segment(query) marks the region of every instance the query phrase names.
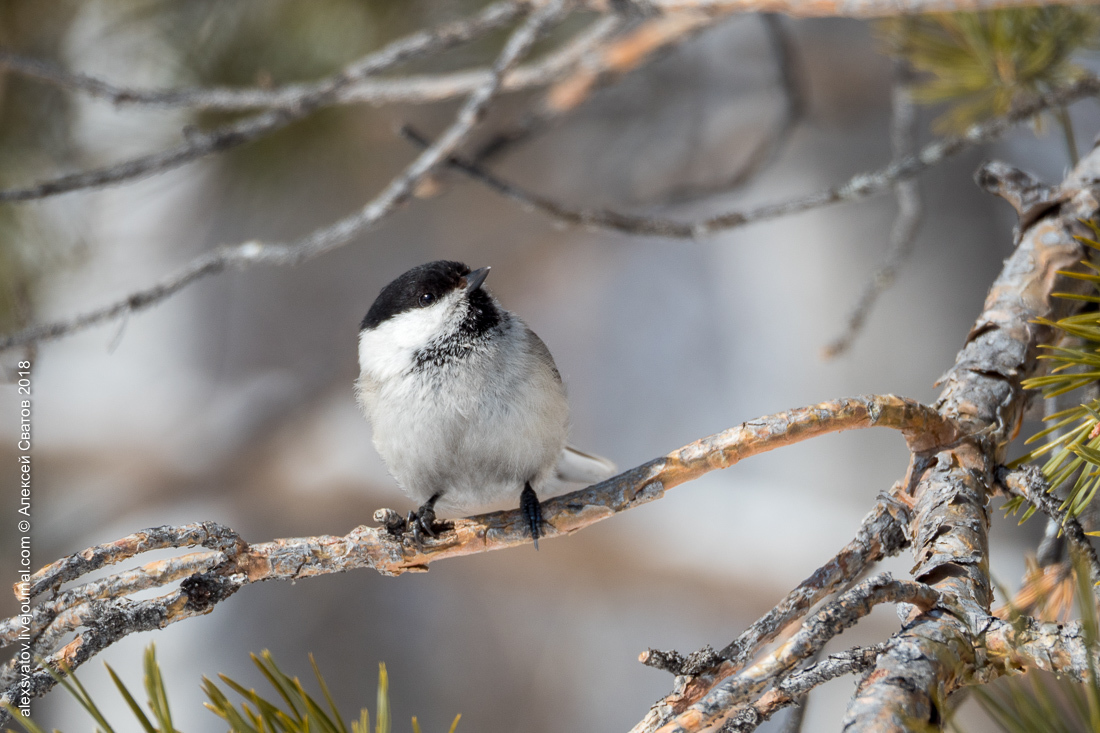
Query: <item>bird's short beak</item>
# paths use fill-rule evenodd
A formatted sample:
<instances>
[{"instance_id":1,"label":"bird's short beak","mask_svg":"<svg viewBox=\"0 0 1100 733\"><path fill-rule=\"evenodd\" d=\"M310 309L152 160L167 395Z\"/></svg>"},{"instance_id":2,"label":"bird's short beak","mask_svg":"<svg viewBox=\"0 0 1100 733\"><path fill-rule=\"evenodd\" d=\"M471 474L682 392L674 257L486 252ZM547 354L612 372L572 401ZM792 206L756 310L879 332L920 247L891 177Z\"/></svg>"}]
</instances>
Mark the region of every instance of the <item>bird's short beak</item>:
<instances>
[{"instance_id":1,"label":"bird's short beak","mask_svg":"<svg viewBox=\"0 0 1100 733\"><path fill-rule=\"evenodd\" d=\"M465 290L467 294L471 293L479 288L483 283L490 271L491 267L483 267L469 273L465 278L467 282Z\"/></svg>"}]
</instances>

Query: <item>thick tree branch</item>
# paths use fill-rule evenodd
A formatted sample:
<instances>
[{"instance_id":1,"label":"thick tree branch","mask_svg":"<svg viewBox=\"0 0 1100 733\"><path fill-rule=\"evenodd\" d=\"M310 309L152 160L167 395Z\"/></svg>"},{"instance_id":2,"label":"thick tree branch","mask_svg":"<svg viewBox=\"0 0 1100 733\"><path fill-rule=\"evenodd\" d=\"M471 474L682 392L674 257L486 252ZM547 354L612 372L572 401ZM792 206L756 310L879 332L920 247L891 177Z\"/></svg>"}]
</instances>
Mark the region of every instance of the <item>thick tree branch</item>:
<instances>
[{"instance_id":1,"label":"thick tree branch","mask_svg":"<svg viewBox=\"0 0 1100 733\"><path fill-rule=\"evenodd\" d=\"M946 380L948 385L936 406L940 413L964 425L969 435L953 445L914 454L906 481L901 486L901 501L911 509L909 532L917 561L913 577L939 593L952 612L911 613L909 625L887 643L874 671L864 682L846 717L846 725L857 730L908 730L922 721L935 725L942 723L941 704L955 688L1002 673L1004 664L990 662L983 649L982 635L1003 623L989 614L990 589L986 569L988 515L986 509L995 467L1022 420L1024 394L1019 382L1034 367L1037 343L1051 334L1033 325L1035 317L1056 318L1064 303L1051 297L1052 290L1076 287L1058 272L1075 267L1083 252L1073 237L1081 219L1091 218L1100 207L1100 152L1094 151L1046 202L1028 213L1028 224L1017 249L990 292L985 309ZM729 675L715 685L716 672L710 667L695 679L678 678L674 694L654 707L634 731L671 730L714 730L725 718L727 727L753 724L762 697L753 702L768 680L743 681L749 670ZM668 723L668 714L690 683L700 683L706 694ZM1052 631L1043 626L1045 636L1028 652L1035 656ZM983 168L987 176L999 176L1000 167ZM785 675L781 670L769 683L781 685ZM754 625L772 629L764 619Z\"/></svg>"},{"instance_id":2,"label":"thick tree branch","mask_svg":"<svg viewBox=\"0 0 1100 733\"><path fill-rule=\"evenodd\" d=\"M1049 207L1030 224L988 295L984 309L951 371L941 380L946 386L937 404L940 413L962 424L974 437L955 447L912 456L908 480L913 499L914 577L953 599L957 612L920 616L902 633L895 636L850 705L844 723L847 731L903 731L917 724L943 725L946 696L986 673L977 641L993 621L988 609L992 598L988 575L988 503L995 471L1023 418L1025 395L1019 383L1035 369L1037 344L1052 337L1049 329L1035 323L1037 318L1057 319L1066 302L1051 297L1052 291L1080 287L1058 272L1076 267L1083 253L1073 236L1081 227L1079 220L1094 217L1100 207L1100 149L1088 155L1061 186L1061 205Z\"/></svg>"}]
</instances>

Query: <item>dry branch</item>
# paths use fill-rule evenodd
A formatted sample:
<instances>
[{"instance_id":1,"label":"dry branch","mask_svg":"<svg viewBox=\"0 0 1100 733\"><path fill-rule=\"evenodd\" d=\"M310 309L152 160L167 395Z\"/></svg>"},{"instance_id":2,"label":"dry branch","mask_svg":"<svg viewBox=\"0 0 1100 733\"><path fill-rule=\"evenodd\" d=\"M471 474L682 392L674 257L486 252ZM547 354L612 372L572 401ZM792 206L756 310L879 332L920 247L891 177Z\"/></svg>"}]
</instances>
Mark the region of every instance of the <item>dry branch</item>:
<instances>
[{"instance_id":1,"label":"dry branch","mask_svg":"<svg viewBox=\"0 0 1100 733\"><path fill-rule=\"evenodd\" d=\"M943 379L947 386L936 407L940 414L963 427L967 434L949 446L924 451L914 448L908 474L899 487L899 501L907 507L908 531L916 560L913 578L938 594L950 612L911 613L906 627L888 641L850 707L844 723L849 730L908 731L915 725L942 725L942 706L951 691L1038 663L1043 644L1059 644L1058 656L1079 671L1086 654L1080 634L1071 629L1059 637L1056 627L1025 619L1033 634L1011 637L1002 621L991 616L987 556L988 504L997 468L1022 419L1025 394L1019 382L1035 369L1037 345L1052 335L1033 321L1038 317L1057 318L1066 301L1051 298L1051 292L1081 287L1059 272L1076 267L1083 253L1073 235L1084 230L1079 220L1092 218L1100 209L1100 150L1092 151L1057 191L1048 191L1006 166L988 165L980 171L985 185L1019 202L1023 232L1016 249L990 291L985 308L952 369ZM714 731L755 725L765 697L778 700L792 670L774 666L761 676L752 673L761 663L719 679L713 668L693 679L678 678L674 693L659 703L634 730L639 733L656 731ZM996 634L997 658L986 652L985 634ZM695 703L683 708L684 692L691 683ZM754 625L772 629L763 619ZM1012 644L1024 645L1014 655Z\"/></svg>"},{"instance_id":2,"label":"dry branch","mask_svg":"<svg viewBox=\"0 0 1100 733\"><path fill-rule=\"evenodd\" d=\"M432 561L528 544L531 538L519 509L456 520L452 529L422 547L386 529L360 526L344 537L328 536L278 540L244 547L232 531L213 523L156 528L74 554L43 568L15 592L33 596L92 571L151 549L199 544L217 549L156 562L68 590L42 603L30 618L16 617L0 623L0 643L7 647L32 626L37 649L50 665L66 664L73 669L119 639L131 633L158 628L211 611L215 605L248 584L268 580L291 580L367 567L386 575L425 570ZM666 490L759 453L829 433L858 428L886 427L901 431L912 450L925 451L959 440L960 432L929 407L890 395L842 399L760 418L696 442L594 486L543 502L546 537L570 534L623 511L662 497ZM134 590L160 586L179 577L184 567L196 569L174 592L146 601L133 601L126 596ZM34 697L44 693L54 684L49 674L39 669L33 676ZM852 565L862 565L862 554L882 552L877 535L866 549L853 548ZM846 568L842 558L835 569L823 570L819 582L828 583ZM6 700L15 693L9 668L3 676ZM49 647L74 630L78 636L59 650ZM893 521L888 512L869 523L868 529Z\"/></svg>"},{"instance_id":3,"label":"dry branch","mask_svg":"<svg viewBox=\"0 0 1100 733\"><path fill-rule=\"evenodd\" d=\"M1026 501L1035 506L1060 528L1074 548L1087 563L1091 574L1091 585L1100 601L1100 559L1079 521L1061 506L1063 502L1050 493L1050 488L1038 467L1030 466L1017 471L1008 471L1004 469L998 472L997 480L1009 493L1023 497Z\"/></svg>"},{"instance_id":4,"label":"dry branch","mask_svg":"<svg viewBox=\"0 0 1100 733\"><path fill-rule=\"evenodd\" d=\"M1080 682L1090 682L1090 653L1094 670L1100 663L1100 652L1094 648L1090 652L1087 636L1079 620L1066 624L1045 623L1026 616L1008 620L994 619L981 638L981 649L986 670L983 679L987 680L998 674L1016 674L1036 669L1062 675L1068 675Z\"/></svg>"},{"instance_id":5,"label":"dry branch","mask_svg":"<svg viewBox=\"0 0 1100 733\"><path fill-rule=\"evenodd\" d=\"M127 86L93 76L69 72L52 63L0 50L0 68L123 106L229 112L239 112L269 108L292 109L316 95L335 92L325 100L330 105L369 104L377 106L396 103L421 104L447 101L468 95L488 80L492 72L488 68L433 74L416 74L386 78L372 78L380 72L412 59L432 55L480 37L515 20L538 3L518 0L493 4L471 18L417 33L399 42L409 49L380 67L375 67L375 52L331 75L315 82L287 84L275 87L203 87L180 89L152 90ZM623 73L643 63L655 51L688 37L685 32L655 33L651 25L645 36L663 36L663 43L641 43L639 34L602 46L623 23L619 16L611 15L594 21L588 28L538 61L516 67L503 77L501 90L512 92L566 83L561 74L580 65L584 73ZM677 18L695 17L691 28L713 23L713 17L687 12Z\"/></svg>"},{"instance_id":6,"label":"dry branch","mask_svg":"<svg viewBox=\"0 0 1100 733\"><path fill-rule=\"evenodd\" d=\"M0 202L36 200L74 191L93 189L156 174L266 136L323 108L345 104L434 103L470 95L493 79L492 69L386 79L367 78L406 61L439 52L477 38L517 18L534 2L495 3L471 18L413 34L359 60L339 72L314 83L289 85L276 89L228 89L222 88L152 91L123 87L97 78L65 72L45 62L0 51L0 67L115 102L157 107L234 111L271 108L266 112L202 133L189 133L186 142L170 149L149 154L98 169L68 174L24 188L0 190ZM509 70L500 82L500 90L511 92L553 85L544 104L544 116L562 116L585 99L590 90L650 61L659 50L683 41L715 21L710 16L688 13L675 15L675 21L655 18L618 41L613 38L623 23L617 16L601 18L539 62ZM572 87L576 96L565 106L559 88Z\"/></svg>"},{"instance_id":7,"label":"dry branch","mask_svg":"<svg viewBox=\"0 0 1100 733\"><path fill-rule=\"evenodd\" d=\"M832 655L823 660L792 674L766 693L754 704L745 706L729 719L722 729L722 733L750 733L780 710L795 704L816 687L840 676L865 671L873 667L884 647L880 645L872 647L858 647Z\"/></svg>"},{"instance_id":8,"label":"dry branch","mask_svg":"<svg viewBox=\"0 0 1100 733\"><path fill-rule=\"evenodd\" d=\"M868 614L874 606L885 602L913 604L924 611L930 611L940 603L940 595L925 584L895 580L886 573L863 582L842 594L808 619L791 639L750 667L713 687L702 699L659 729L657 733L689 733L713 729L724 722L734 706L747 701L750 697L761 692L779 676L820 650L827 642Z\"/></svg>"},{"instance_id":9,"label":"dry branch","mask_svg":"<svg viewBox=\"0 0 1100 733\"><path fill-rule=\"evenodd\" d=\"M635 733L646 733L657 729L698 701L719 682L740 671L769 642L777 638L789 624L806 615L815 605L839 589L844 589L860 577L875 563L884 558L893 556L909 543L904 533L909 523L908 507L901 501L902 486L898 484L887 495L879 498L874 509L864 519L855 537L834 557L796 587L770 611L751 625L736 639L714 656L716 660L702 669L689 669L683 665L671 670L678 675L673 692L653 705L649 713L634 729ZM660 666L643 659L643 663Z\"/></svg>"},{"instance_id":10,"label":"dry branch","mask_svg":"<svg viewBox=\"0 0 1100 733\"><path fill-rule=\"evenodd\" d=\"M386 46L383 50L366 55L326 78L311 83L287 85L275 88L239 88L209 87L167 90L146 90L121 85L89 75L69 72L49 62L0 51L0 68L53 84L64 89L81 92L116 104L229 112L268 108L293 109L312 99L354 89L368 77L412 59L441 52L483 36L487 33L508 24L530 10L535 3L531 0L505 0L491 5L467 19L420 31ZM484 81L484 77L475 84L457 94L467 94ZM343 101L338 97L330 101Z\"/></svg>"},{"instance_id":11,"label":"dry branch","mask_svg":"<svg viewBox=\"0 0 1100 733\"><path fill-rule=\"evenodd\" d=\"M470 132L477 116L467 114L426 150L361 211L318 230L293 243L263 243L254 241L222 248L200 255L178 272L110 304L67 319L34 325L0 338L0 352L61 337L146 308L169 297L197 281L230 268L248 268L259 264L283 266L295 265L343 245L375 225L409 198L411 190L444 159L507 197L565 223L606 229L628 234L686 238L694 238L843 201L853 201L884 191L898 182L906 180L970 146L998 138L1013 125L1030 118L1044 110L1065 105L1080 98L1100 94L1100 79L1087 77L1063 88L1047 93L1002 118L971 127L964 135L928 144L917 155L896 162L879 171L857 175L845 183L805 197L739 212L731 212L695 222L684 222L605 210L575 209L526 191L497 177L477 165L452 155L455 149ZM499 91L502 74L494 74L478 89ZM277 123L293 113L283 110L268 112ZM479 100L477 113L483 112L488 99Z\"/></svg>"}]
</instances>

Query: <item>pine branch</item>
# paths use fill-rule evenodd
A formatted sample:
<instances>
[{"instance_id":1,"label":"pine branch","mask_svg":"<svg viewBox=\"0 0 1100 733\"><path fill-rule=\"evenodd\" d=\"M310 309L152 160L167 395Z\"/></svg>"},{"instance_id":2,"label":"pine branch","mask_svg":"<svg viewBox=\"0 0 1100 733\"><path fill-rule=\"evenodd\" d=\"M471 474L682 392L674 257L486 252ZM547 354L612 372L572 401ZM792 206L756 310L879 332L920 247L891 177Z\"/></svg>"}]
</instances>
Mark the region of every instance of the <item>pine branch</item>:
<instances>
[{"instance_id":1,"label":"pine branch","mask_svg":"<svg viewBox=\"0 0 1100 733\"><path fill-rule=\"evenodd\" d=\"M15 592L29 599L104 567L153 549L201 545L212 549L155 562L66 590L39 604L29 618L18 616L0 622L0 647L15 644L21 635L31 637L36 653L52 665L66 664L72 670L129 633L158 628L206 613L248 584L270 580L293 580L369 567L386 576L426 571L430 562L524 545L531 541L525 518L519 509L454 520L452 529L422 546L386 527L358 527L346 536L299 537L245 546L233 531L212 523L156 528L82 551L43 568ZM667 490L754 455L815 437L848 429L886 427L900 431L913 451L925 451L957 441L960 434L953 424L922 404L889 395L843 399L759 418L703 439L588 488L542 502L546 538L571 534L616 514L660 498ZM189 569L193 571L176 590L151 600L135 601L128 596L134 591L158 587L178 578ZM32 696L43 694L53 685L53 678L41 668L33 674ZM15 693L16 669L9 665L0 676L6 695ZM375 517L385 525L388 510L379 510ZM74 632L77 636L60 648L56 645Z\"/></svg>"}]
</instances>

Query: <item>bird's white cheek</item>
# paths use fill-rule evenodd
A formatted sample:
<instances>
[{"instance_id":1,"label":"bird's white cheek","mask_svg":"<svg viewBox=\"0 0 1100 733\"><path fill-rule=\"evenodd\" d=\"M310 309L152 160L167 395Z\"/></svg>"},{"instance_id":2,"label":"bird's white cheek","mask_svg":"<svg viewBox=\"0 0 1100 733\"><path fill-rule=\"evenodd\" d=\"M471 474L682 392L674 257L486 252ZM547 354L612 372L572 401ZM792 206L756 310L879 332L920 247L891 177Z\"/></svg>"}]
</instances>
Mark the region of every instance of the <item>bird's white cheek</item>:
<instances>
[{"instance_id":1,"label":"bird's white cheek","mask_svg":"<svg viewBox=\"0 0 1100 733\"><path fill-rule=\"evenodd\" d=\"M361 370L378 379L399 375L407 371L411 367L414 354L425 347L443 331L449 310L442 302L436 306L408 311L390 319L371 330L361 332L359 342L359 361Z\"/></svg>"}]
</instances>

